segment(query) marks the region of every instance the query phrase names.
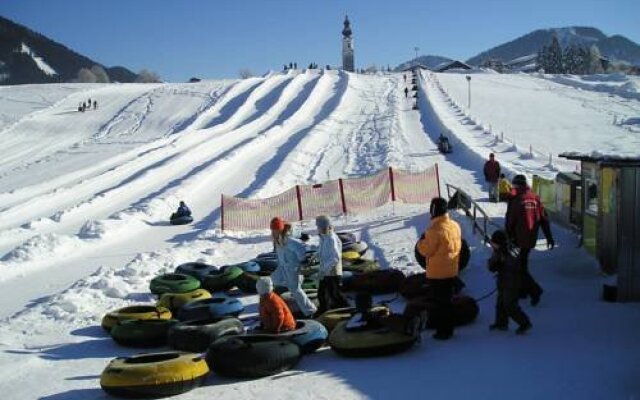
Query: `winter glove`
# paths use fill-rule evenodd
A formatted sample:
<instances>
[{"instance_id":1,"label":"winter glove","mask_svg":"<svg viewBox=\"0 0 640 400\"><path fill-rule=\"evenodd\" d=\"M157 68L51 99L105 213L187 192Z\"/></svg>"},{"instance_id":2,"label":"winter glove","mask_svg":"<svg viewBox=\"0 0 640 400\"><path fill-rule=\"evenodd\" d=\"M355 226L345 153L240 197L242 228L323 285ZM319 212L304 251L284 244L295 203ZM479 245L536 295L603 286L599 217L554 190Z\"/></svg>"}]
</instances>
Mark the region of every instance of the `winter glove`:
<instances>
[{"instance_id":1,"label":"winter glove","mask_svg":"<svg viewBox=\"0 0 640 400\"><path fill-rule=\"evenodd\" d=\"M555 242L553 238L548 238L547 241L547 248L551 250L555 247Z\"/></svg>"}]
</instances>

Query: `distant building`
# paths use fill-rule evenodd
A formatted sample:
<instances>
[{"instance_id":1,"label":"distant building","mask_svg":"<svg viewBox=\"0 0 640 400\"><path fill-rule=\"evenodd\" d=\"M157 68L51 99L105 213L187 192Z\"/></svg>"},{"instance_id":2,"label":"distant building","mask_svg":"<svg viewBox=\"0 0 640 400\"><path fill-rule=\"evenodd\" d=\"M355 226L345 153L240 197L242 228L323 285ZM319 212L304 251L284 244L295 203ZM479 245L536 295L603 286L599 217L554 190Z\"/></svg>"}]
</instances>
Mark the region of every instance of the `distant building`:
<instances>
[{"instance_id":1,"label":"distant building","mask_svg":"<svg viewBox=\"0 0 640 400\"><path fill-rule=\"evenodd\" d=\"M196 77L191 77L189 80L190 83L196 83L201 81L201 79Z\"/></svg>"},{"instance_id":2,"label":"distant building","mask_svg":"<svg viewBox=\"0 0 640 400\"><path fill-rule=\"evenodd\" d=\"M405 68L401 71L405 72L417 70L429 70L429 69L426 65L419 63L415 62L417 63L413 63Z\"/></svg>"},{"instance_id":3,"label":"distant building","mask_svg":"<svg viewBox=\"0 0 640 400\"><path fill-rule=\"evenodd\" d=\"M348 16L345 16L344 25L342 32L343 37L342 58L342 68L347 71L354 72L354 51L352 33Z\"/></svg>"},{"instance_id":4,"label":"distant building","mask_svg":"<svg viewBox=\"0 0 640 400\"><path fill-rule=\"evenodd\" d=\"M454 61L444 63L439 65L434 68L435 72L444 72L448 70L455 69L462 69L469 70L473 68L467 64L462 62L458 60L454 60Z\"/></svg>"}]
</instances>

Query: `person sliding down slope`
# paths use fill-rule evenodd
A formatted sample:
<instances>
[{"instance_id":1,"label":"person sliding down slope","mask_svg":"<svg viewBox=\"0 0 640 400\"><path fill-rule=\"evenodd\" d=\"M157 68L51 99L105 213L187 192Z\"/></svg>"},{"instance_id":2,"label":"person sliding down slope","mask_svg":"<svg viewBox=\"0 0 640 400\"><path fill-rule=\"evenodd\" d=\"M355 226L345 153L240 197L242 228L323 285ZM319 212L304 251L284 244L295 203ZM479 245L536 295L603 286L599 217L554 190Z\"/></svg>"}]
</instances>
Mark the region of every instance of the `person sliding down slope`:
<instances>
[{"instance_id":1,"label":"person sliding down slope","mask_svg":"<svg viewBox=\"0 0 640 400\"><path fill-rule=\"evenodd\" d=\"M184 201L180 201L179 206L176 212L172 214L171 219L172 219L191 216L191 211Z\"/></svg>"},{"instance_id":2,"label":"person sliding down slope","mask_svg":"<svg viewBox=\"0 0 640 400\"><path fill-rule=\"evenodd\" d=\"M276 269L271 276L274 286L285 286L293 296L301 313L304 318L312 318L317 309L302 289L301 286L303 280L300 271L302 263L306 258L306 249L305 245L291 236L291 225L286 223L281 217L276 217L271 220L270 227L278 264Z\"/></svg>"}]
</instances>

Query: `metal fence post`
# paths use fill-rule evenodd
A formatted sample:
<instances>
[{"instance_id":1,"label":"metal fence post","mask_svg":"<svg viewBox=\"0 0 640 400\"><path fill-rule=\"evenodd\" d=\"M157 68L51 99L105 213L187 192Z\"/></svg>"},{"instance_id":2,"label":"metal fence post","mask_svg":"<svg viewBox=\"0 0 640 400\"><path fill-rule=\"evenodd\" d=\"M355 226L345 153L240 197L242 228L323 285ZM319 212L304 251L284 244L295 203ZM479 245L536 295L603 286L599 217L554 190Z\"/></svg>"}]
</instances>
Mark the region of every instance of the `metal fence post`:
<instances>
[{"instance_id":1,"label":"metal fence post","mask_svg":"<svg viewBox=\"0 0 640 400\"><path fill-rule=\"evenodd\" d=\"M296 192L298 208L299 221L302 221L303 219L303 214L302 203L300 186L298 185L296 185Z\"/></svg>"},{"instance_id":2,"label":"metal fence post","mask_svg":"<svg viewBox=\"0 0 640 400\"><path fill-rule=\"evenodd\" d=\"M221 231L225 232L224 231L224 196L225 195L221 194Z\"/></svg>"}]
</instances>

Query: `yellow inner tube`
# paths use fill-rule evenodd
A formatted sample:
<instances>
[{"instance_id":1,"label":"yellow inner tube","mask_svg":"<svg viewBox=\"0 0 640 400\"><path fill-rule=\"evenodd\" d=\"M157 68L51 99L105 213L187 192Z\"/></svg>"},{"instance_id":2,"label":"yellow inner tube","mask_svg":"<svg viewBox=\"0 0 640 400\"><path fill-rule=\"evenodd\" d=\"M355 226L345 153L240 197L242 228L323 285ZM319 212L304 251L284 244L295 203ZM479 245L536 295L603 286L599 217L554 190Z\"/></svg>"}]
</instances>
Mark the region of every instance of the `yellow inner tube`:
<instances>
[{"instance_id":1,"label":"yellow inner tube","mask_svg":"<svg viewBox=\"0 0 640 400\"><path fill-rule=\"evenodd\" d=\"M204 289L200 288L190 292L184 293L163 293L156 304L157 307L162 307L170 309L177 309L191 302L199 300L211 298L212 296L210 292Z\"/></svg>"},{"instance_id":2,"label":"yellow inner tube","mask_svg":"<svg viewBox=\"0 0 640 400\"><path fill-rule=\"evenodd\" d=\"M339 322L350 320L349 319L358 311L354 308L350 307L329 310L324 313L316 319L319 322L326 328L330 334ZM376 306L371 309L375 312L379 312L383 310L388 310L388 307L382 306Z\"/></svg>"},{"instance_id":3,"label":"yellow inner tube","mask_svg":"<svg viewBox=\"0 0 640 400\"><path fill-rule=\"evenodd\" d=\"M395 332L384 327L376 329L357 331L347 331L346 328L347 321L340 321L331 333L328 340L331 347L336 347L347 350L360 350L404 343L411 343L415 342L415 338L401 333Z\"/></svg>"},{"instance_id":4,"label":"yellow inner tube","mask_svg":"<svg viewBox=\"0 0 640 400\"><path fill-rule=\"evenodd\" d=\"M342 259L348 261L353 261L361 258L361 255L356 251L347 251L342 253Z\"/></svg>"},{"instance_id":5,"label":"yellow inner tube","mask_svg":"<svg viewBox=\"0 0 640 400\"><path fill-rule=\"evenodd\" d=\"M100 382L101 386L111 388L126 387L150 386L177 383L177 382L194 380L207 374L209 370L206 360L197 353L166 352L162 353L142 354L129 357L124 357L113 359L102 372Z\"/></svg>"},{"instance_id":6,"label":"yellow inner tube","mask_svg":"<svg viewBox=\"0 0 640 400\"><path fill-rule=\"evenodd\" d=\"M171 311L169 309L152 305L137 305L119 309L108 313L103 317L101 325L104 329L109 330L116 324L121 321L136 319L167 319L165 320L171 319L172 315Z\"/></svg>"}]
</instances>

